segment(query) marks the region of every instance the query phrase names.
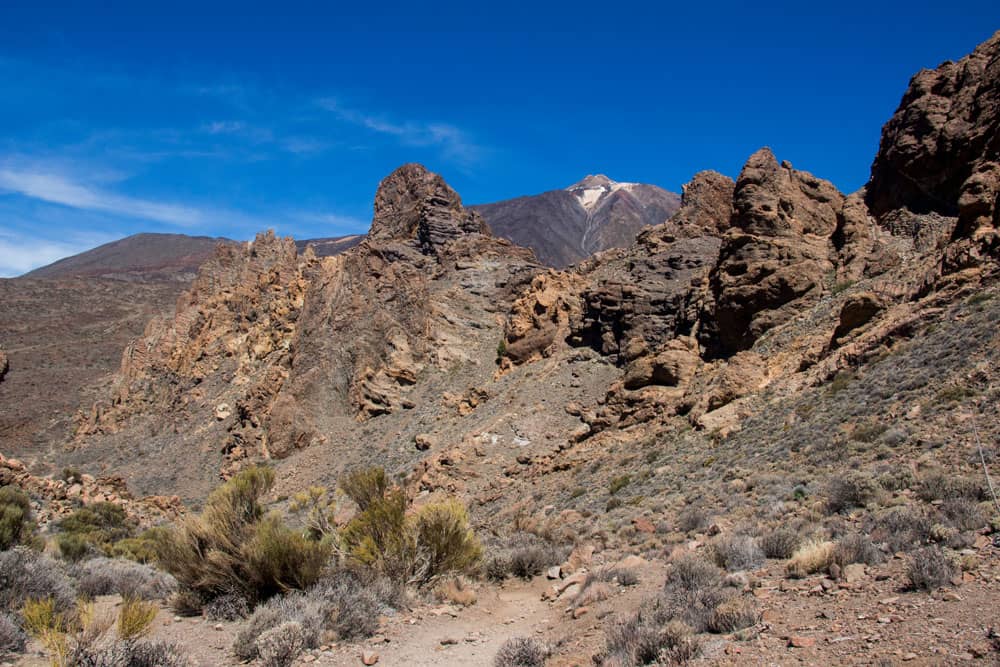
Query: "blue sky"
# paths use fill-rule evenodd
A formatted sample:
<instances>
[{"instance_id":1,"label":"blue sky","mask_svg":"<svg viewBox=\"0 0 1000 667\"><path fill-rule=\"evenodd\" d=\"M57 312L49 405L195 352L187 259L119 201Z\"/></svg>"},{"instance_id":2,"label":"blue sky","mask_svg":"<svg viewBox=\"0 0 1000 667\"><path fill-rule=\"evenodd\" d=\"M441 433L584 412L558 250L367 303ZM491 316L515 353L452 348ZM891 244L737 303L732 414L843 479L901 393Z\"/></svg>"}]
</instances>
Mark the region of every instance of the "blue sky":
<instances>
[{"instance_id":1,"label":"blue sky","mask_svg":"<svg viewBox=\"0 0 1000 667\"><path fill-rule=\"evenodd\" d=\"M364 232L370 222L371 202L379 180L402 162L417 161L444 175L468 203L493 201L567 186L589 173L604 173L617 180L654 183L677 191L698 170L712 168L735 177L748 155L764 144L792 163L853 192L865 182L880 132L916 70L963 56L1000 26L1000 4L993 2L907 3L685 3L483 3L284 3L266 8L243 3L20 3L7 0L0 13L0 276L14 275L106 241L144 230L248 238L265 227L302 238Z\"/></svg>"}]
</instances>

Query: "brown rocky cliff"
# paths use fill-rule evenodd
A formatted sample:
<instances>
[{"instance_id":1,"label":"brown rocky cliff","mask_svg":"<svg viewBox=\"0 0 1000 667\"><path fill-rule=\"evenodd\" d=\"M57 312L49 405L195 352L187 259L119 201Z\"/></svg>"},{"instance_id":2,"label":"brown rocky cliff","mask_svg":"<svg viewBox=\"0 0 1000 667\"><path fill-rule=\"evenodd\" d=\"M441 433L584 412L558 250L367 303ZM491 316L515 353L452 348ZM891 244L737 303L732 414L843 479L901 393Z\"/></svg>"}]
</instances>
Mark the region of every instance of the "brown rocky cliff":
<instances>
[{"instance_id":1,"label":"brown rocky cliff","mask_svg":"<svg viewBox=\"0 0 1000 667\"><path fill-rule=\"evenodd\" d=\"M503 307L538 268L530 251L492 237L478 214L464 210L459 197L440 177L417 165L405 165L385 178L378 191L371 234L363 243L339 256L319 259L310 251L298 256L294 242L265 233L246 246L222 247L202 269L191 290L182 297L173 320L151 322L144 335L126 349L113 405L96 407L79 425L77 437L79 448L98 447L103 435L126 439L144 424L163 433L164 442L193 437L208 461L217 456L215 465L231 471L250 458L284 458L293 452L323 442L352 423L416 406L410 394L424 372L470 361L468 326L484 330L493 310ZM481 313L471 323L468 312Z\"/></svg>"},{"instance_id":2,"label":"brown rocky cliff","mask_svg":"<svg viewBox=\"0 0 1000 667\"><path fill-rule=\"evenodd\" d=\"M923 70L914 76L895 113L883 129L879 150L873 165L866 200L873 214L883 223L899 210L954 219L952 237L957 244L945 253L944 269L950 271L977 264L982 253L996 253L1000 246L996 232L1000 226L1000 36L1000 31L958 62L946 62L933 70Z\"/></svg>"}]
</instances>

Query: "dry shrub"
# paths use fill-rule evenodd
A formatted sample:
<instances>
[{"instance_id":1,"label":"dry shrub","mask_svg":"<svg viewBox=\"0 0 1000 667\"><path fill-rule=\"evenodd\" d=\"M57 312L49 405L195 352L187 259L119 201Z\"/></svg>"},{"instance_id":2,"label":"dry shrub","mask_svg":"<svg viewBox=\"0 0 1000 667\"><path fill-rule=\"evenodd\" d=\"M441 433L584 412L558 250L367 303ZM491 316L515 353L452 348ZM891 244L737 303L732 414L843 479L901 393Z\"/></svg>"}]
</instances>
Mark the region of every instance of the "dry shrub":
<instances>
[{"instance_id":1,"label":"dry shrub","mask_svg":"<svg viewBox=\"0 0 1000 667\"><path fill-rule=\"evenodd\" d=\"M755 569L763 565L765 560L765 554L753 536L742 534L724 534L713 539L709 545L709 553L717 565L729 571L734 571Z\"/></svg>"},{"instance_id":2,"label":"dry shrub","mask_svg":"<svg viewBox=\"0 0 1000 667\"><path fill-rule=\"evenodd\" d=\"M835 478L827 484L827 508L830 513L835 513L856 507L863 507L876 498L879 488L877 481L861 472L853 471L843 476Z\"/></svg>"},{"instance_id":3,"label":"dry shrub","mask_svg":"<svg viewBox=\"0 0 1000 667\"><path fill-rule=\"evenodd\" d=\"M73 609L76 597L73 582L67 574L63 564L26 547L20 546L0 553L0 611L18 613L28 599L52 598L60 609Z\"/></svg>"},{"instance_id":4,"label":"dry shrub","mask_svg":"<svg viewBox=\"0 0 1000 667\"><path fill-rule=\"evenodd\" d=\"M264 600L291 588L304 588L317 580L331 552L326 544L309 540L284 525L276 515L264 516L259 500L273 484L275 474L268 468L250 467L237 475L210 494L202 515L188 517L175 527L159 534L157 541L158 558L161 565L176 578L182 588L194 593L186 599L193 605L198 597L203 603L220 596L237 592L252 602Z\"/></svg>"},{"instance_id":5,"label":"dry shrub","mask_svg":"<svg viewBox=\"0 0 1000 667\"><path fill-rule=\"evenodd\" d=\"M787 559L791 557L796 549L800 546L802 540L800 535L797 531L784 527L778 527L763 534L759 539L760 545L766 557L776 559Z\"/></svg>"},{"instance_id":6,"label":"dry shrub","mask_svg":"<svg viewBox=\"0 0 1000 667\"><path fill-rule=\"evenodd\" d=\"M824 571L831 565L835 546L833 542L825 541L810 540L797 549L785 567L789 577L800 578L818 572Z\"/></svg>"},{"instance_id":7,"label":"dry shrub","mask_svg":"<svg viewBox=\"0 0 1000 667\"><path fill-rule=\"evenodd\" d=\"M753 625L758 622L760 615L752 599L744 597L733 597L723 602L715 608L708 623L708 628L711 632L720 633L730 633Z\"/></svg>"},{"instance_id":8,"label":"dry shrub","mask_svg":"<svg viewBox=\"0 0 1000 667\"><path fill-rule=\"evenodd\" d=\"M284 623L295 623L298 628L302 645L300 649L317 647L327 620L327 613L321 598L300 592L293 592L286 595L272 598L256 608L244 627L238 633L233 644L233 651L240 660L248 661L258 657L261 637Z\"/></svg>"},{"instance_id":9,"label":"dry shrub","mask_svg":"<svg viewBox=\"0 0 1000 667\"><path fill-rule=\"evenodd\" d=\"M77 583L79 594L89 598L102 595L118 594L124 597L134 597L144 599L159 599L167 597L176 589L176 582L170 575L160 572L152 567L128 560L97 557L77 564L69 571Z\"/></svg>"},{"instance_id":10,"label":"dry shrub","mask_svg":"<svg viewBox=\"0 0 1000 667\"><path fill-rule=\"evenodd\" d=\"M892 509L878 515L871 523L869 532L873 540L878 543L884 543L891 552L907 552L928 544L932 535L933 522L926 509L920 507L907 506Z\"/></svg>"},{"instance_id":11,"label":"dry shrub","mask_svg":"<svg viewBox=\"0 0 1000 667\"><path fill-rule=\"evenodd\" d=\"M31 510L30 498L19 488L12 486L1 486L0 491L0 551L4 551L18 545L33 542L34 534L36 527Z\"/></svg>"},{"instance_id":12,"label":"dry shrub","mask_svg":"<svg viewBox=\"0 0 1000 667\"><path fill-rule=\"evenodd\" d=\"M295 622L302 627L303 647L309 649L318 647L325 630L335 632L341 641L371 636L378 628L379 616L400 604L402 593L398 585L370 573L350 570L337 570L305 592L294 592L271 599L257 608L237 635L233 645L234 653L242 660L247 661L257 657L257 641L262 634L286 621Z\"/></svg>"},{"instance_id":13,"label":"dry shrub","mask_svg":"<svg viewBox=\"0 0 1000 667\"><path fill-rule=\"evenodd\" d=\"M172 645L140 640L149 630L157 609L152 604L133 599L126 599L116 615L97 614L92 604L80 603L75 610L64 612L58 609L52 598L41 600L28 600L23 611L26 629L49 651L53 667L127 666L132 667L181 667L189 663Z\"/></svg>"},{"instance_id":14,"label":"dry shrub","mask_svg":"<svg viewBox=\"0 0 1000 667\"><path fill-rule=\"evenodd\" d=\"M544 538L529 532L516 532L506 538L492 542L489 546L488 553L484 563L484 572L487 578L494 581L501 581L510 576L528 579L544 572L546 568L559 564L565 559L568 550Z\"/></svg>"},{"instance_id":15,"label":"dry shrub","mask_svg":"<svg viewBox=\"0 0 1000 667\"><path fill-rule=\"evenodd\" d=\"M868 565L879 564L882 560L882 554L869 536L858 533L850 533L836 543L832 555L832 562L842 567L850 564L861 563Z\"/></svg>"},{"instance_id":16,"label":"dry shrub","mask_svg":"<svg viewBox=\"0 0 1000 667\"><path fill-rule=\"evenodd\" d=\"M699 507L689 507L680 513L677 518L678 529L682 532L689 532L701 530L707 527L709 523L709 515L705 510Z\"/></svg>"},{"instance_id":17,"label":"dry shrub","mask_svg":"<svg viewBox=\"0 0 1000 667\"><path fill-rule=\"evenodd\" d=\"M245 597L237 593L230 593L215 598L206 604L203 610L206 618L211 621L225 621L230 622L244 619L249 616L250 612L249 604Z\"/></svg>"},{"instance_id":18,"label":"dry shrub","mask_svg":"<svg viewBox=\"0 0 1000 667\"><path fill-rule=\"evenodd\" d=\"M682 665L698 657L701 652L701 643L691 627L680 621L658 622L656 618L644 614L640 612L626 620L613 625L607 630L605 654L598 658L599 664L611 667L658 664L665 665Z\"/></svg>"},{"instance_id":19,"label":"dry shrub","mask_svg":"<svg viewBox=\"0 0 1000 667\"><path fill-rule=\"evenodd\" d=\"M264 667L288 667L292 665L305 646L303 628L298 622L290 621L281 624L262 633L256 642L257 652Z\"/></svg>"},{"instance_id":20,"label":"dry shrub","mask_svg":"<svg viewBox=\"0 0 1000 667\"><path fill-rule=\"evenodd\" d=\"M550 652L547 646L532 638L516 637L506 640L498 651L494 659L494 667L543 667Z\"/></svg>"},{"instance_id":21,"label":"dry shrub","mask_svg":"<svg viewBox=\"0 0 1000 667\"><path fill-rule=\"evenodd\" d=\"M930 502L936 500L949 500L963 498L971 500L982 500L986 498L988 493L981 481L976 478L971 478L939 471L933 471L922 476L916 489L917 496L925 501Z\"/></svg>"},{"instance_id":22,"label":"dry shrub","mask_svg":"<svg viewBox=\"0 0 1000 667\"><path fill-rule=\"evenodd\" d=\"M953 562L939 546L932 546L919 549L913 552L907 560L907 574L910 586L914 589L934 590L949 583L956 574L957 570Z\"/></svg>"},{"instance_id":23,"label":"dry shrub","mask_svg":"<svg viewBox=\"0 0 1000 667\"><path fill-rule=\"evenodd\" d=\"M462 606L470 606L476 603L477 599L476 590L468 580L463 577L450 577L439 583L435 589L435 596L439 601L448 602Z\"/></svg>"},{"instance_id":24,"label":"dry shrub","mask_svg":"<svg viewBox=\"0 0 1000 667\"><path fill-rule=\"evenodd\" d=\"M987 515L978 503L967 498L954 498L944 502L941 506L941 510L955 529L961 531L973 531L983 528L988 522Z\"/></svg>"},{"instance_id":25,"label":"dry shrub","mask_svg":"<svg viewBox=\"0 0 1000 667\"><path fill-rule=\"evenodd\" d=\"M12 615L6 612L0 612L0 657L9 653L17 653L21 652L25 649L27 638L25 633Z\"/></svg>"},{"instance_id":26,"label":"dry shrub","mask_svg":"<svg viewBox=\"0 0 1000 667\"><path fill-rule=\"evenodd\" d=\"M720 585L723 573L716 565L692 553L685 553L672 560L672 570L667 574L666 587L675 587L690 590Z\"/></svg>"}]
</instances>

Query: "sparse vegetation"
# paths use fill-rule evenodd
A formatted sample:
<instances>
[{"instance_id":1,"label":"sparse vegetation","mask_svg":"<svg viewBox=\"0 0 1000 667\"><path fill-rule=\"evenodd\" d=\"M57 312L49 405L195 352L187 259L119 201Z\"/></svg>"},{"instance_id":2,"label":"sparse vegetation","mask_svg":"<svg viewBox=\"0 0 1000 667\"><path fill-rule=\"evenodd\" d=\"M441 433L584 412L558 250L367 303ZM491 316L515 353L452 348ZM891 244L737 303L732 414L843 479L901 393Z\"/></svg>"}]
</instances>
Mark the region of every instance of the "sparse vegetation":
<instances>
[{"instance_id":1,"label":"sparse vegetation","mask_svg":"<svg viewBox=\"0 0 1000 667\"><path fill-rule=\"evenodd\" d=\"M786 569L789 577L798 578L811 574L827 570L832 562L835 545L829 541L810 540L797 549L787 564Z\"/></svg>"},{"instance_id":2,"label":"sparse vegetation","mask_svg":"<svg viewBox=\"0 0 1000 667\"><path fill-rule=\"evenodd\" d=\"M0 552L21 544L34 544L33 538L36 527L32 515L30 498L21 490L13 486L2 486L0 490Z\"/></svg>"},{"instance_id":3,"label":"sparse vegetation","mask_svg":"<svg viewBox=\"0 0 1000 667\"><path fill-rule=\"evenodd\" d=\"M70 574L76 581L79 594L89 598L101 595L118 594L125 597L149 600L165 598L176 589L176 581L169 575L161 572L150 566L126 560L99 557L79 563L72 567Z\"/></svg>"},{"instance_id":4,"label":"sparse vegetation","mask_svg":"<svg viewBox=\"0 0 1000 667\"><path fill-rule=\"evenodd\" d=\"M933 590L947 584L957 572L955 565L939 546L931 546L915 550L907 560L907 576L911 587L915 589Z\"/></svg>"},{"instance_id":5,"label":"sparse vegetation","mask_svg":"<svg viewBox=\"0 0 1000 667\"><path fill-rule=\"evenodd\" d=\"M76 596L73 582L67 574L63 564L26 547L20 546L4 552L0 552L0 610L18 614L27 600L51 598L59 608L65 610L73 608Z\"/></svg>"},{"instance_id":6,"label":"sparse vegetation","mask_svg":"<svg viewBox=\"0 0 1000 667\"><path fill-rule=\"evenodd\" d=\"M858 533L851 533L840 539L835 545L831 557L831 562L842 567L849 564L860 563L868 565L873 565L882 562L882 554L869 536Z\"/></svg>"},{"instance_id":7,"label":"sparse vegetation","mask_svg":"<svg viewBox=\"0 0 1000 667\"><path fill-rule=\"evenodd\" d=\"M78 561L89 556L99 554L112 555L115 542L131 537L134 528L129 521L123 508L119 505L108 502L98 502L78 509L57 524L60 531L57 540L61 555L67 560Z\"/></svg>"},{"instance_id":8,"label":"sparse vegetation","mask_svg":"<svg viewBox=\"0 0 1000 667\"><path fill-rule=\"evenodd\" d=\"M549 654L548 647L533 638L515 637L509 639L500 647L494 659L494 667L543 667Z\"/></svg>"},{"instance_id":9,"label":"sparse vegetation","mask_svg":"<svg viewBox=\"0 0 1000 667\"><path fill-rule=\"evenodd\" d=\"M730 571L755 569L764 564L765 554L754 537L743 534L723 534L713 539L709 545L709 552L716 565Z\"/></svg>"},{"instance_id":10,"label":"sparse vegetation","mask_svg":"<svg viewBox=\"0 0 1000 667\"><path fill-rule=\"evenodd\" d=\"M0 611L0 657L10 653L18 653L24 650L27 640L27 636L13 616L7 612Z\"/></svg>"},{"instance_id":11,"label":"sparse vegetation","mask_svg":"<svg viewBox=\"0 0 1000 667\"><path fill-rule=\"evenodd\" d=\"M618 476L612 479L609 485L609 491L612 496L616 494L627 486L628 486L631 480L629 475L625 474L625 475Z\"/></svg>"},{"instance_id":12,"label":"sparse vegetation","mask_svg":"<svg viewBox=\"0 0 1000 667\"><path fill-rule=\"evenodd\" d=\"M776 559L786 559L790 558L801 543L801 537L798 532L786 527L778 527L763 533L759 539L760 545L766 557Z\"/></svg>"},{"instance_id":13,"label":"sparse vegetation","mask_svg":"<svg viewBox=\"0 0 1000 667\"><path fill-rule=\"evenodd\" d=\"M489 552L484 564L484 573L489 580L500 581L510 576L527 579L542 573L549 566L560 564L567 554L567 550L545 539L531 533L517 532L503 540L490 545Z\"/></svg>"},{"instance_id":14,"label":"sparse vegetation","mask_svg":"<svg viewBox=\"0 0 1000 667\"><path fill-rule=\"evenodd\" d=\"M877 496L878 488L875 480L861 472L853 471L845 475L830 480L827 487L827 507L829 512L836 513L856 507L864 507Z\"/></svg>"},{"instance_id":15,"label":"sparse vegetation","mask_svg":"<svg viewBox=\"0 0 1000 667\"><path fill-rule=\"evenodd\" d=\"M160 534L157 546L159 562L178 582L189 604L205 603L219 596L239 593L253 604L290 589L302 589L317 581L330 555L330 548L327 544L308 539L287 527L275 513L265 516L259 501L273 483L273 470L253 466L241 472L211 494L201 515L188 517L171 529Z\"/></svg>"}]
</instances>

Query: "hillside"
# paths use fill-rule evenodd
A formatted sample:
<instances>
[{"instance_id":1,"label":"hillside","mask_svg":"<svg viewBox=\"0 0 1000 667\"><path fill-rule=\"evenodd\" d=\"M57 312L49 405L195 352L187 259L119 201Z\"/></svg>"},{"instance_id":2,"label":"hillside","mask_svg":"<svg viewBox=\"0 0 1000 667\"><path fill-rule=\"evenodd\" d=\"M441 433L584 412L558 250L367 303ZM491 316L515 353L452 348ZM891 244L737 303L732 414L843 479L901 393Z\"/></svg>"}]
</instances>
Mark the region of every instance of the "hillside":
<instances>
[{"instance_id":1,"label":"hillside","mask_svg":"<svg viewBox=\"0 0 1000 667\"><path fill-rule=\"evenodd\" d=\"M963 59L915 75L885 127L866 187L850 195L762 147L749 156L736 180L709 170L693 175L674 214L640 231L633 242L560 269L545 266L544 255L500 236L561 214L562 241L591 246L610 233L579 218L625 210L622 220L666 213L669 198L599 176L528 202L469 208L441 176L406 163L381 180L368 237L335 257L300 251L296 241L263 231L249 244L219 244L172 311L158 313L123 350L119 369L62 440L54 429L30 440L22 429L3 436L2 452L19 457L49 448L27 466L34 476L70 467L121 474L134 494L175 495L195 508L223 481L264 462L276 472L266 508L283 513L305 488L342 489L320 512L335 536L352 535L374 501L344 492L343 479L368 466L384 467L382 498L398 499L399 526L438 502L460 499L485 550L481 568L467 567L464 583L396 581L410 596L366 601L373 627L356 637L351 627L295 644L292 658L323 664L487 664L511 636L524 636L535 657L498 665L799 664L993 664L1000 655L1000 511L988 479L1000 479L1000 107L1000 32ZM161 610L155 636L183 642L200 664L240 664L233 650L254 620L211 617L210 605L230 591L195 605L205 620L177 621ZM346 556L360 569L380 564L373 537ZM32 361L12 345L2 393ZM303 598L290 594L275 617L302 612ZM340 600L337 614L356 609Z\"/></svg>"}]
</instances>

